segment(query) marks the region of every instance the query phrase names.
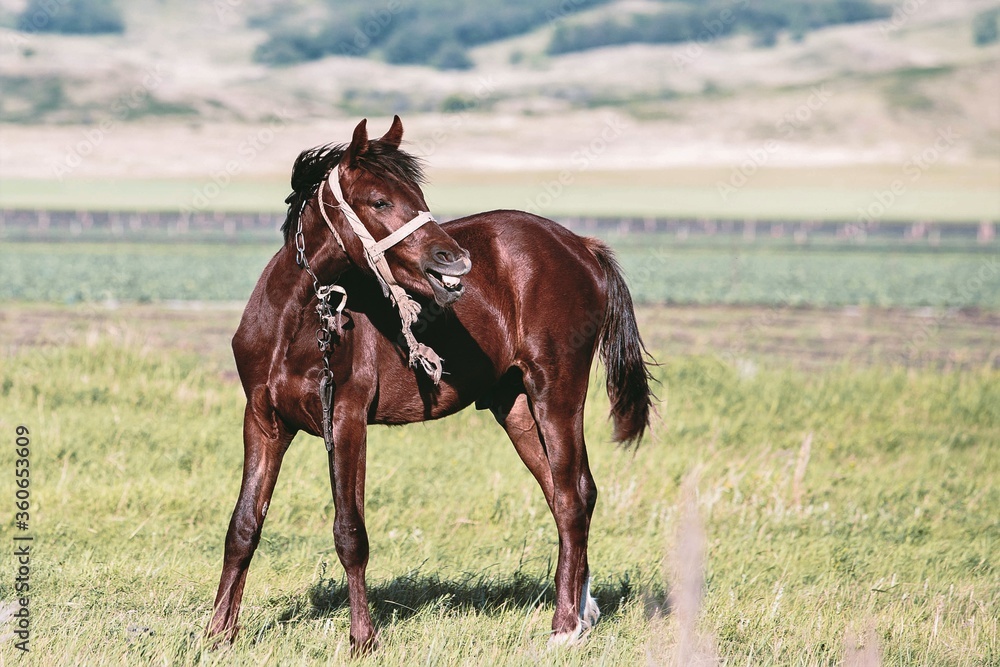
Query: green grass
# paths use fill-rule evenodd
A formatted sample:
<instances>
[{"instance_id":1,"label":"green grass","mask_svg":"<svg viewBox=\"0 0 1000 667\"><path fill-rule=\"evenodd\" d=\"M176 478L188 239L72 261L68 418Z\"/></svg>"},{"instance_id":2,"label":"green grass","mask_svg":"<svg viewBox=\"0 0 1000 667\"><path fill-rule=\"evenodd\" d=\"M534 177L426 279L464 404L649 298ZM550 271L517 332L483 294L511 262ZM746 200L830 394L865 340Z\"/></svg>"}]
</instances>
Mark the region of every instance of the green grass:
<instances>
[{"instance_id":1,"label":"green grass","mask_svg":"<svg viewBox=\"0 0 1000 667\"><path fill-rule=\"evenodd\" d=\"M540 491L490 417L474 410L435 424L370 429L367 519L372 542L371 597L383 644L376 664L665 664L674 644L676 619L655 615L674 582L662 562L676 550L680 481L697 467L698 507L707 531L706 593L697 629L729 665L840 664L846 633L874 628L884 665L987 665L999 659L997 550L1000 543L1000 378L996 371L934 372L836 367L808 374L775 369L743 374L712 358L661 358L662 423L635 453L610 445L606 400L594 382L585 425L599 491L590 550L596 593L605 615L583 648L548 652L544 644L552 610L551 572L557 537ZM202 358L149 347L126 332L63 348L29 349L5 360L0 371L0 431L9 435L23 422L32 433L32 664L342 664L346 661L348 620L343 580L330 533L333 512L321 440L300 436L286 458L246 591L241 634L233 648L208 653L200 638L217 584L226 524L240 484L242 392ZM797 506L793 480L803 437L814 436ZM12 599L12 559L1 558L0 600ZM13 470L13 448L0 448L0 470ZM3 641L0 658L14 660L10 641ZM3 539L10 543L12 519L3 519Z\"/></svg>"},{"instance_id":2,"label":"green grass","mask_svg":"<svg viewBox=\"0 0 1000 667\"><path fill-rule=\"evenodd\" d=\"M677 242L668 236L612 237L637 302L644 303L705 304L755 304L801 306L871 305L885 307L977 307L1000 310L1000 265L995 252L917 251L906 247L878 252L861 249L800 248L784 246L726 244L693 246ZM127 301L206 300L240 301L247 299L263 267L280 246L277 234L271 244L43 243L10 243L0 248L0 300L66 303L112 300Z\"/></svg>"}]
</instances>

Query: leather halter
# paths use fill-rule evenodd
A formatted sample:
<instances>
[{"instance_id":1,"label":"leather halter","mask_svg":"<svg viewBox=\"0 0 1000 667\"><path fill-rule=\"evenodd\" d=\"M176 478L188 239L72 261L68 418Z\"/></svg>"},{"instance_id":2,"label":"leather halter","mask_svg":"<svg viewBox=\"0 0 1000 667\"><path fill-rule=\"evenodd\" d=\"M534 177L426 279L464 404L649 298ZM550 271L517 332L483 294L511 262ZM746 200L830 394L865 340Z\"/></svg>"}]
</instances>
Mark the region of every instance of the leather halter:
<instances>
[{"instance_id":1,"label":"leather halter","mask_svg":"<svg viewBox=\"0 0 1000 667\"><path fill-rule=\"evenodd\" d=\"M321 215L343 251L347 254L345 244L326 212L326 206L336 206L347 220L352 230L362 243L366 260L380 284L384 294L398 310L402 324L402 329L409 351L409 366L421 366L436 386L440 382L443 360L429 347L418 342L410 329L416 323L421 307L395 280L384 253L425 224L436 220L429 212L421 211L412 219L380 241L376 241L346 200L340 184L341 168L339 164L329 174L326 180L337 204L327 204L323 198L323 185L318 188L317 197Z\"/></svg>"}]
</instances>

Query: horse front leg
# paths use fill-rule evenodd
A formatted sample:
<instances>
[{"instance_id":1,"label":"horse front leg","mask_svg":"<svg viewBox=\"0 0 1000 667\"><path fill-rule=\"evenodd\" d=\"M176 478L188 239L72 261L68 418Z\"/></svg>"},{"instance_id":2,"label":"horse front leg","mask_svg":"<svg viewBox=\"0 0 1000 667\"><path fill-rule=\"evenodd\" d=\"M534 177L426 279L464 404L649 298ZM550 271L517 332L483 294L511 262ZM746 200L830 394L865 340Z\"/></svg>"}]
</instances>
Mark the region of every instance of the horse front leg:
<instances>
[{"instance_id":1,"label":"horse front leg","mask_svg":"<svg viewBox=\"0 0 1000 667\"><path fill-rule=\"evenodd\" d=\"M331 486L335 507L335 517L333 529L336 551L347 575L350 611L350 637L352 652L357 655L369 652L376 647L376 636L368 604L365 575L369 556L369 542L364 520L364 496L365 490L367 425L363 417L366 411L361 405L346 406L347 401L339 401L335 402L333 417L334 448L328 455Z\"/></svg>"},{"instance_id":2,"label":"horse front leg","mask_svg":"<svg viewBox=\"0 0 1000 667\"><path fill-rule=\"evenodd\" d=\"M243 591L249 566L260 539L262 527L284 455L294 435L279 427L272 433L266 433L252 406L248 403L244 420L244 443L245 453L241 488L226 536L224 562L212 618L207 630L208 637L218 637L231 643L238 630L238 618Z\"/></svg>"}]
</instances>

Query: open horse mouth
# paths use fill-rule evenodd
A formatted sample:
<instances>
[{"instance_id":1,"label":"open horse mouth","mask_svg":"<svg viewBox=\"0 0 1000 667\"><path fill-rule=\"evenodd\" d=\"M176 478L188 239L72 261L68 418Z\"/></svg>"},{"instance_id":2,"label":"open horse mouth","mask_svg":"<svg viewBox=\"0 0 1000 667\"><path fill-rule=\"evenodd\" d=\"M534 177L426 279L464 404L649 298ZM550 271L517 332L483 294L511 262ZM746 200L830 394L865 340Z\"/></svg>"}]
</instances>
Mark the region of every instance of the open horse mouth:
<instances>
[{"instance_id":1,"label":"open horse mouth","mask_svg":"<svg viewBox=\"0 0 1000 667\"><path fill-rule=\"evenodd\" d=\"M462 276L466 275L471 269L471 261L467 255L454 261L446 263L435 262L425 264L424 271L428 283L431 287L436 302L442 306L450 305L459 299L464 293L465 287L461 280Z\"/></svg>"}]
</instances>

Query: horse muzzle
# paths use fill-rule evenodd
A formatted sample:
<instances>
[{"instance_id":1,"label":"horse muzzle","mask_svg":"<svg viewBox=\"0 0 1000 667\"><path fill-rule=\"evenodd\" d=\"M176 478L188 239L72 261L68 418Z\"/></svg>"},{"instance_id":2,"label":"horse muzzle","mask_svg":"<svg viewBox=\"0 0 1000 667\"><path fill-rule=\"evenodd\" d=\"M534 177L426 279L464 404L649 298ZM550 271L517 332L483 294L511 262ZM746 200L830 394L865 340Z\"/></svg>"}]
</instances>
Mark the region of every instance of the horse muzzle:
<instances>
[{"instance_id":1,"label":"horse muzzle","mask_svg":"<svg viewBox=\"0 0 1000 667\"><path fill-rule=\"evenodd\" d=\"M423 263L421 267L432 290L436 302L442 306L447 306L458 300L464 293L465 287L462 281L462 277L469 273L472 267L468 252L463 250L461 255L457 255L450 250L440 249L435 249Z\"/></svg>"}]
</instances>

